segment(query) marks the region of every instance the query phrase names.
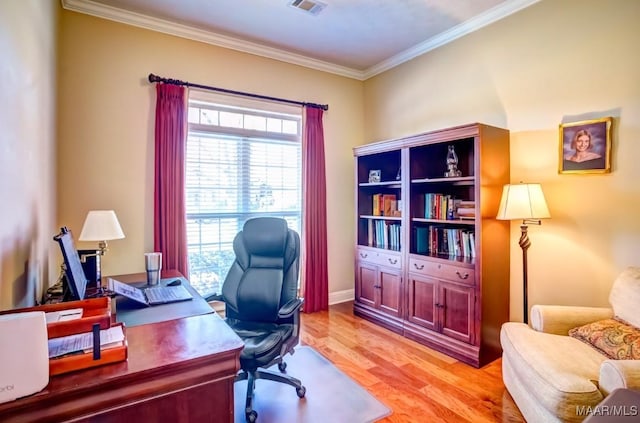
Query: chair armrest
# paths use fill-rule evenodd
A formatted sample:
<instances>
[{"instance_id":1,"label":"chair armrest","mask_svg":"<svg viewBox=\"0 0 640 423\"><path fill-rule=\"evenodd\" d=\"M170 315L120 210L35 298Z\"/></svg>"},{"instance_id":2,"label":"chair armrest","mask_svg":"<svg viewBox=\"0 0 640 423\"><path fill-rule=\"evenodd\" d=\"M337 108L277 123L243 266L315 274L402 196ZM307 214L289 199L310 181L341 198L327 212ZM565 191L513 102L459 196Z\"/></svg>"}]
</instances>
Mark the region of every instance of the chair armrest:
<instances>
[{"instance_id":1,"label":"chair armrest","mask_svg":"<svg viewBox=\"0 0 640 423\"><path fill-rule=\"evenodd\" d=\"M534 305L531 310L531 324L532 328L540 332L562 335L567 335L570 329L589 323L613 317L613 311L611 308L595 307L561 306L557 305Z\"/></svg>"},{"instance_id":2,"label":"chair armrest","mask_svg":"<svg viewBox=\"0 0 640 423\"><path fill-rule=\"evenodd\" d=\"M619 388L635 389L636 390L640 389L640 360L605 360L601 365L598 385L600 390L607 395Z\"/></svg>"},{"instance_id":3,"label":"chair armrest","mask_svg":"<svg viewBox=\"0 0 640 423\"><path fill-rule=\"evenodd\" d=\"M292 316L296 312L297 312L303 303L303 299L299 298L292 300L287 303L280 308L278 312L278 317L282 319L283 318L288 318Z\"/></svg>"}]
</instances>

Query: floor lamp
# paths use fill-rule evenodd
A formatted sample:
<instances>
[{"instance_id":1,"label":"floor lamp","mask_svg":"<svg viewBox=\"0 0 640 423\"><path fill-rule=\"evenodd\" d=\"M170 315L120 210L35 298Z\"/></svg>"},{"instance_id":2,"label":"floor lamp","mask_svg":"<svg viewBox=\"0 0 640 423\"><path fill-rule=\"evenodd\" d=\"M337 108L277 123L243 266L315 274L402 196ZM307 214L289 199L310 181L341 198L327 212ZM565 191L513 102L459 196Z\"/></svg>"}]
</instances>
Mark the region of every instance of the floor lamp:
<instances>
[{"instance_id":1,"label":"floor lamp","mask_svg":"<svg viewBox=\"0 0 640 423\"><path fill-rule=\"evenodd\" d=\"M88 212L79 239L81 241L99 241L97 250L90 254L84 254L80 257L82 262L86 261L88 257L95 257L96 267L96 274L98 294L102 294L101 275L102 277L101 266L101 257L107 252L107 241L112 240L125 238L125 237L115 213L113 210L93 210Z\"/></svg>"},{"instance_id":2,"label":"floor lamp","mask_svg":"<svg viewBox=\"0 0 640 423\"><path fill-rule=\"evenodd\" d=\"M529 184L522 183L518 184L508 184L504 186L498 213L497 220L522 220L521 233L519 244L522 250L523 262L523 318L524 323L528 323L528 284L527 251L531 244L527 231L530 224L541 225L541 219L550 217L549 211L540 184Z\"/></svg>"}]
</instances>

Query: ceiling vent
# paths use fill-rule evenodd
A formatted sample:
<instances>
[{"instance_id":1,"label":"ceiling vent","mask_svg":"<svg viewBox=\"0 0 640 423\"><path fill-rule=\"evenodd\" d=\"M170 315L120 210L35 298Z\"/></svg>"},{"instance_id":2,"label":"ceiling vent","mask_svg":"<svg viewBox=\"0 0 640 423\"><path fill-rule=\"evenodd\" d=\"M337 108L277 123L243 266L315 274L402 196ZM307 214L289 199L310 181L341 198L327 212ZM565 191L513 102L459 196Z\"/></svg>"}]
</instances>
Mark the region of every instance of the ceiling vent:
<instances>
[{"instance_id":1,"label":"ceiling vent","mask_svg":"<svg viewBox=\"0 0 640 423\"><path fill-rule=\"evenodd\" d=\"M316 16L328 5L319 1L309 0L292 0L288 5L292 7L304 12Z\"/></svg>"}]
</instances>

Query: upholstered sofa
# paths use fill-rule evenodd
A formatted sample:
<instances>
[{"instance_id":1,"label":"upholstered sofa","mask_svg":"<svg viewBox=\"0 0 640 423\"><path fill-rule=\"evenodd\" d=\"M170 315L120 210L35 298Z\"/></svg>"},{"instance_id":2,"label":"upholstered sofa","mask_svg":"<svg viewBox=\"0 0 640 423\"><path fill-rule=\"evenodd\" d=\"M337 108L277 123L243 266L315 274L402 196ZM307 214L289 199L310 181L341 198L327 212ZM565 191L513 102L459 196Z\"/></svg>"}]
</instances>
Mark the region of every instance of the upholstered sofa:
<instances>
[{"instance_id":1,"label":"upholstered sofa","mask_svg":"<svg viewBox=\"0 0 640 423\"><path fill-rule=\"evenodd\" d=\"M503 350L502 365L504 384L528 423L543 422L577 422L586 418L585 410L594 407L616 388L640 389L640 302L640 267L630 267L621 273L613 284L609 298L611 308L534 305L531 311L531 327L523 323L509 322L502 326L500 337Z\"/></svg>"}]
</instances>

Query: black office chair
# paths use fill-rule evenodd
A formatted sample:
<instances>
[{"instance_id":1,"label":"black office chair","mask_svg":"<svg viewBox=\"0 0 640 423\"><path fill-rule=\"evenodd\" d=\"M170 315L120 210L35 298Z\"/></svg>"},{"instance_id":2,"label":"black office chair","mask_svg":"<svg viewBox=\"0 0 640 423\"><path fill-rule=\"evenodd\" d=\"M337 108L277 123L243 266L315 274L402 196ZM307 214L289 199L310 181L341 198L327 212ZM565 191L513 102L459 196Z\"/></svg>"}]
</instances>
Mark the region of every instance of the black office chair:
<instances>
[{"instance_id":1,"label":"black office chair","mask_svg":"<svg viewBox=\"0 0 640 423\"><path fill-rule=\"evenodd\" d=\"M299 270L300 238L296 232L288 228L287 223L284 219L268 217L259 217L246 221L242 230L236 235L233 245L236 259L228 273L222 287L221 299L226 303L226 322L240 337L244 342L245 346L240 356L241 372L236 376L236 381L247 380L247 387L245 413L247 422L256 422L257 412L251 408L256 379L266 379L295 386L298 397L304 398L306 391L300 380L287 375L263 370L277 363L280 372L285 373L286 366L283 357L288 353L293 353L299 339L299 315L303 300L297 297L297 286Z\"/></svg>"}]
</instances>

